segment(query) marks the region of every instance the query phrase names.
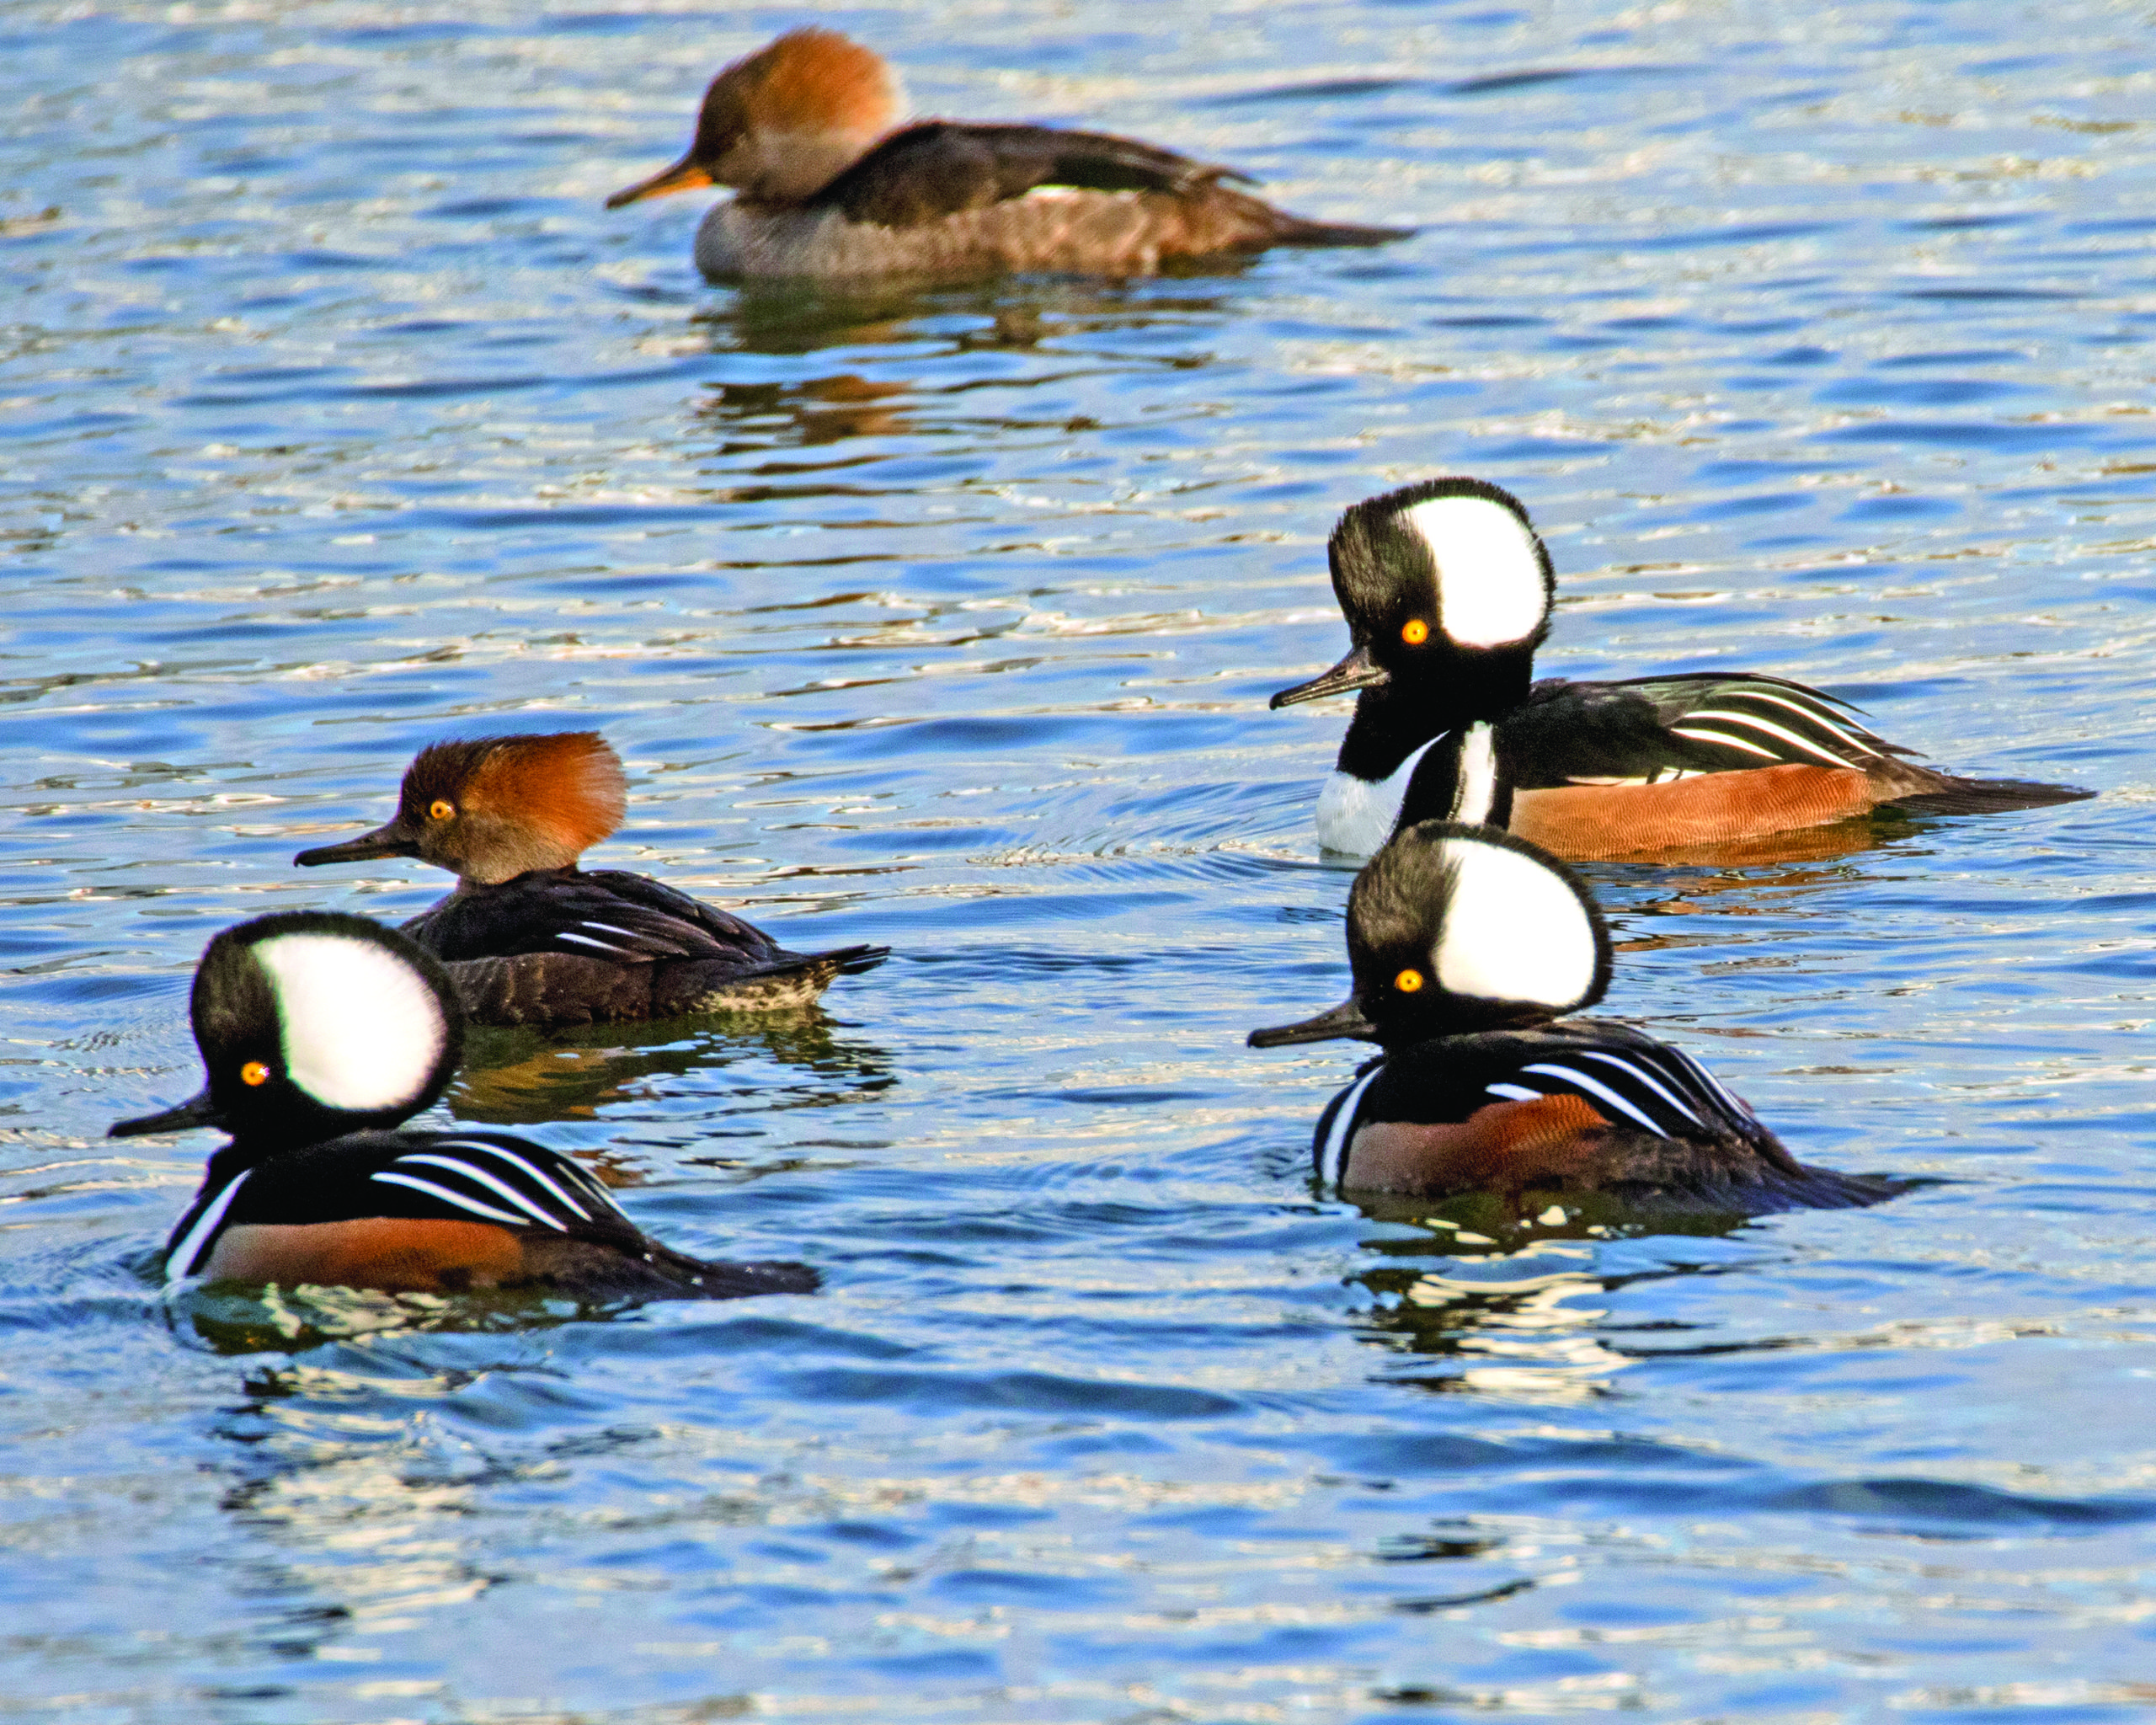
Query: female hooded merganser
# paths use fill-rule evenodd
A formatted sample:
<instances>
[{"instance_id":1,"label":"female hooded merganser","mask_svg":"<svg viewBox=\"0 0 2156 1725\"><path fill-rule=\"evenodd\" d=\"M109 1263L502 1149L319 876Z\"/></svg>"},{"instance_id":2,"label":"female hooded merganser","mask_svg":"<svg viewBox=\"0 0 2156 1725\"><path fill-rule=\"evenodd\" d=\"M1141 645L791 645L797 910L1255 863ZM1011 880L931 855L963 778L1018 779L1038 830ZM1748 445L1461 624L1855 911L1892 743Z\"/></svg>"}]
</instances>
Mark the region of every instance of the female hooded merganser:
<instances>
[{"instance_id":1,"label":"female hooded merganser","mask_svg":"<svg viewBox=\"0 0 2156 1725\"><path fill-rule=\"evenodd\" d=\"M1745 838L1831 823L1886 804L1943 814L2040 807L2094 795L2074 787L1958 777L1897 758L1911 754L1859 724L1846 702L1780 678L1748 673L1647 678L1614 682L1530 681L1534 652L1548 632L1555 586L1550 559L1518 499L1492 483L1464 477L1421 483L1351 506L1328 543L1331 580L1354 643L1348 655L1318 678L1275 694L1273 708L1359 690L1354 718L1318 805L1319 840L1326 849L1368 856L1400 825L1453 813L1437 793L1417 795L1415 780L1433 741L1478 718L1492 723L1496 767L1513 789L1512 830L1567 857L1604 857Z\"/></svg>"},{"instance_id":2,"label":"female hooded merganser","mask_svg":"<svg viewBox=\"0 0 2156 1725\"><path fill-rule=\"evenodd\" d=\"M1897 1187L1797 1162L1752 1111L1688 1055L1628 1026L1606 1020L1556 1021L1601 999L1610 977L1608 928L1586 887L1569 868L1530 843L1491 828L1429 821L1398 833L1360 873L1350 894L1346 931L1354 991L1344 1004L1300 1023L1252 1032L1249 1043L1260 1048L1346 1037L1375 1041L1385 1049L1321 1114L1313 1143L1318 1175L1327 1187L1433 1197L1467 1191L1607 1193L1630 1203L1755 1214L1801 1206L1844 1207L1879 1202Z\"/></svg>"},{"instance_id":3,"label":"female hooded merganser","mask_svg":"<svg viewBox=\"0 0 2156 1725\"><path fill-rule=\"evenodd\" d=\"M800 276L839 278L902 274L956 276L1046 270L1118 275L1151 273L1164 259L1299 246L1373 245L1403 237L1406 230L1328 224L1299 218L1220 183L1247 177L1129 138L1027 126L928 121L893 130L904 106L895 76L875 52L830 29L796 29L720 72L707 88L691 147L675 164L608 199L610 208L680 190L716 184L736 188L737 196L708 213L696 236L695 263L711 279Z\"/></svg>"},{"instance_id":4,"label":"female hooded merganser","mask_svg":"<svg viewBox=\"0 0 2156 1725\"><path fill-rule=\"evenodd\" d=\"M617 871L580 872L578 856L616 830L623 817L627 788L619 756L596 732L440 742L422 750L403 777L396 819L346 842L299 852L294 862L303 868L404 855L456 872L458 889L403 929L444 963L472 1020L494 1026L637 1020L698 1012L775 1010L811 1003L836 975L869 969L888 956L889 948L862 945L806 955L787 951L754 926L643 876Z\"/></svg>"},{"instance_id":5,"label":"female hooded merganser","mask_svg":"<svg viewBox=\"0 0 2156 1725\"><path fill-rule=\"evenodd\" d=\"M717 1297L813 1290L817 1275L798 1263L705 1263L642 1235L592 1175L570 1158L526 1140L494 1132L418 1132L394 1129L440 1097L458 1065L465 1019L443 967L410 940L360 916L305 912L265 916L219 933L206 948L193 983L190 1019L209 1081L202 1092L179 1107L111 1126L115 1138L207 1126L227 1131L233 1140L211 1157L203 1185L165 1247L168 1278L443 1292L532 1285L595 1297Z\"/></svg>"}]
</instances>

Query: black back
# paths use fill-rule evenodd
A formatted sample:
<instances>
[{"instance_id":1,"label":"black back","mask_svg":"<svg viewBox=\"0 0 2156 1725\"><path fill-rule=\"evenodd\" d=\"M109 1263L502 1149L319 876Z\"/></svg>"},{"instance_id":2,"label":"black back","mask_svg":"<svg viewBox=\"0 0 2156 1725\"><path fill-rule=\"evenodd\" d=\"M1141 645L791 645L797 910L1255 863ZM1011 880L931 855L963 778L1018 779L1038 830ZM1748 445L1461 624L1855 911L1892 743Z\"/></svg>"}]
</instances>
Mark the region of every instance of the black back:
<instances>
[{"instance_id":1,"label":"black back","mask_svg":"<svg viewBox=\"0 0 2156 1725\"><path fill-rule=\"evenodd\" d=\"M810 207L836 207L851 221L900 229L924 225L964 211L985 208L1045 185L1108 192L1138 191L1185 192L1223 179L1244 179L1247 177L1140 142L1109 135L1021 125L990 125L934 120L907 127L889 136L814 196Z\"/></svg>"},{"instance_id":2,"label":"black back","mask_svg":"<svg viewBox=\"0 0 2156 1725\"><path fill-rule=\"evenodd\" d=\"M766 934L742 920L643 875L609 870L585 872L572 868L533 871L497 884L469 888L447 897L403 927L404 932L446 962L545 953L566 953L638 966L673 959L726 959L748 966L781 960L788 955Z\"/></svg>"}]
</instances>

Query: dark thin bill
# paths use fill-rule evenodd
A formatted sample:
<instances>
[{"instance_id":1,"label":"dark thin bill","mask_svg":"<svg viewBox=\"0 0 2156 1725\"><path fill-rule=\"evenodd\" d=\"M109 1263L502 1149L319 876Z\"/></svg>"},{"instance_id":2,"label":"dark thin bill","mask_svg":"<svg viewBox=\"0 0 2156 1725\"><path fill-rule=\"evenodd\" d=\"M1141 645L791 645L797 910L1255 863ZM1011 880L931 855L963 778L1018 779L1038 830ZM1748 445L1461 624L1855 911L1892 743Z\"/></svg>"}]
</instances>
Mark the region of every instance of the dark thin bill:
<instances>
[{"instance_id":1,"label":"dark thin bill","mask_svg":"<svg viewBox=\"0 0 2156 1725\"><path fill-rule=\"evenodd\" d=\"M184 1103L158 1114L117 1122L108 1129L108 1137L121 1138L217 1125L221 1116L207 1088Z\"/></svg>"},{"instance_id":2,"label":"dark thin bill","mask_svg":"<svg viewBox=\"0 0 2156 1725\"><path fill-rule=\"evenodd\" d=\"M1272 697L1268 706L1273 709L1383 685L1390 681L1390 672L1374 661L1366 645L1358 645L1341 661L1315 679L1278 692Z\"/></svg>"},{"instance_id":3,"label":"dark thin bill","mask_svg":"<svg viewBox=\"0 0 2156 1725\"><path fill-rule=\"evenodd\" d=\"M296 866L310 867L360 861L390 857L417 857L417 841L407 836L393 823L338 844L302 852L294 857Z\"/></svg>"},{"instance_id":4,"label":"dark thin bill","mask_svg":"<svg viewBox=\"0 0 2156 1725\"><path fill-rule=\"evenodd\" d=\"M1246 1039L1249 1047L1267 1048L1346 1038L1377 1040L1377 1030L1364 1015L1358 1000L1353 997L1314 1017L1294 1023L1252 1031Z\"/></svg>"}]
</instances>

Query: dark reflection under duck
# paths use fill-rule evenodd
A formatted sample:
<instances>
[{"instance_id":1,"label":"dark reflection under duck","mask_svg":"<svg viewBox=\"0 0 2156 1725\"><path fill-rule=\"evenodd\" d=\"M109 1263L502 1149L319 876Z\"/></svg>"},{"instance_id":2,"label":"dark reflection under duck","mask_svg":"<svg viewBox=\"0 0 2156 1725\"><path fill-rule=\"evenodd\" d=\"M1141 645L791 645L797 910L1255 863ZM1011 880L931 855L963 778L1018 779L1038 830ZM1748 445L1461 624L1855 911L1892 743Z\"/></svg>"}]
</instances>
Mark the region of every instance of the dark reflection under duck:
<instances>
[{"instance_id":1,"label":"dark reflection under duck","mask_svg":"<svg viewBox=\"0 0 2156 1725\"><path fill-rule=\"evenodd\" d=\"M1582 1220L1524 1225L1492 1215L1470 1215L1497 1232L1497 1239L1435 1215L1411 1215L1385 1204L1364 1213L1431 1227L1437 1236L1369 1242L1377 1251L1423 1258L1422 1263L1389 1263L1364 1270L1353 1278L1377 1298L1361 1320L1369 1343L1406 1358L1384 1374L1385 1381L1440 1394L1495 1395L1511 1402L1573 1403L1607 1396L1637 1360L1608 1338L1609 1297L1632 1283L1666 1279L1694 1272L1688 1265L1624 1275L1597 1269L1593 1243L1612 1230ZM1700 1215L1663 1231L1709 1236L1726 1234L1745 1225L1744 1217ZM1454 1265L1428 1263L1432 1248L1459 1252Z\"/></svg>"},{"instance_id":2,"label":"dark reflection under duck","mask_svg":"<svg viewBox=\"0 0 2156 1725\"><path fill-rule=\"evenodd\" d=\"M899 284L749 284L690 319L715 352L782 357L807 355L839 348L921 347L926 360L957 352L1032 349L1044 342L1189 324L1196 329L1235 316L1239 306L1235 279L1250 266L1232 263L1205 271L1206 291L1189 279L1122 285L1060 278L1038 278L964 287ZM970 383L960 379L947 387L963 391Z\"/></svg>"},{"instance_id":3,"label":"dark reflection under duck","mask_svg":"<svg viewBox=\"0 0 2156 1725\"><path fill-rule=\"evenodd\" d=\"M857 1102L898 1083L889 1054L872 1044L842 1033L820 1009L808 1007L787 1012L653 1022L638 1025L637 1040L624 1044L621 1026L525 1028L477 1032L471 1038L465 1068L445 1100L457 1119L498 1125L537 1124L645 1108L664 1114L668 1098L691 1087L668 1081L691 1081L699 1095L698 1119L712 1119L711 1090L738 1094L754 1114L781 1108L823 1108ZM784 1070L775 1077L767 1069L730 1076L731 1069L762 1067L767 1061Z\"/></svg>"}]
</instances>

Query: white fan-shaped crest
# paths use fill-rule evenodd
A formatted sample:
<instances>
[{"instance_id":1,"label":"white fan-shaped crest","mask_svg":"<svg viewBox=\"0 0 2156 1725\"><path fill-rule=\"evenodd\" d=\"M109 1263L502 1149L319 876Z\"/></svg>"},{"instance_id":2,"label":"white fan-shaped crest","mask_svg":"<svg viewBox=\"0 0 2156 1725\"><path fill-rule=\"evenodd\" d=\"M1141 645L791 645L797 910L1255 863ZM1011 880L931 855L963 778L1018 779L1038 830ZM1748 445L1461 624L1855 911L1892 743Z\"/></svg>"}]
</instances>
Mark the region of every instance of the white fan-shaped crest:
<instances>
[{"instance_id":1,"label":"white fan-shaped crest","mask_svg":"<svg viewBox=\"0 0 2156 1725\"><path fill-rule=\"evenodd\" d=\"M374 942L324 933L294 933L257 942L251 953L269 976L279 1012L285 1060L291 1080L325 1106L359 1113L390 1108L415 1098L424 1090L442 1055L448 1029L440 1004L424 976L392 951Z\"/></svg>"},{"instance_id":2,"label":"white fan-shaped crest","mask_svg":"<svg viewBox=\"0 0 2156 1725\"><path fill-rule=\"evenodd\" d=\"M1433 963L1440 985L1452 994L1484 999L1534 1002L1561 1011L1583 1001L1593 987L1597 971L1597 945L1591 913L1566 879L1527 855L1502 846L1456 839L1443 842L1444 860L1457 872Z\"/></svg>"},{"instance_id":3,"label":"white fan-shaped crest","mask_svg":"<svg viewBox=\"0 0 2156 1725\"><path fill-rule=\"evenodd\" d=\"M1432 499L1406 510L1401 520L1428 545L1437 569L1440 624L1445 634L1460 645L1486 649L1527 640L1540 628L1547 612L1548 597L1533 533L1516 515L1497 502L1475 495Z\"/></svg>"}]
</instances>

